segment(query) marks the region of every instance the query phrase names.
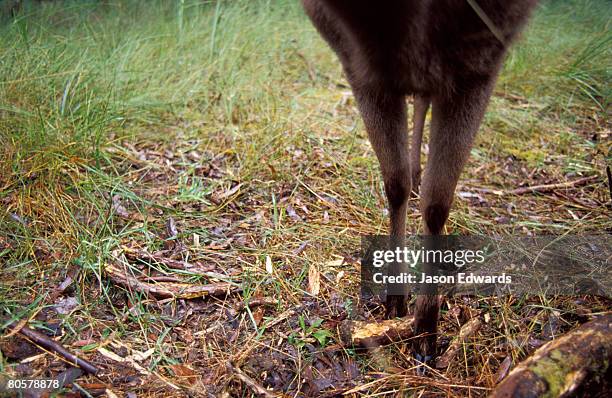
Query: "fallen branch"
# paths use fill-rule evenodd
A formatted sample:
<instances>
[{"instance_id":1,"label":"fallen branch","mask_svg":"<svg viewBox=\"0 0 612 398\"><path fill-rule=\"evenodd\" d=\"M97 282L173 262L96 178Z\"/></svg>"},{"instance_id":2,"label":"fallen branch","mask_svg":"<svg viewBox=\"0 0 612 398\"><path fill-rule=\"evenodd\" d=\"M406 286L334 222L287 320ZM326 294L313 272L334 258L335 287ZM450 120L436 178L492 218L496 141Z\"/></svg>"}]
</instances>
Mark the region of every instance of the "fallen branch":
<instances>
[{"instance_id":1,"label":"fallen branch","mask_svg":"<svg viewBox=\"0 0 612 398\"><path fill-rule=\"evenodd\" d=\"M226 295L232 292L240 290L238 286L234 284L226 282L221 282L204 285L197 285L185 283L169 282L164 282L152 283L144 282L131 275L129 275L113 265L108 263L105 270L112 281L129 289L131 289L154 296L164 298L176 298L189 299L208 296L213 296Z\"/></svg>"},{"instance_id":2,"label":"fallen branch","mask_svg":"<svg viewBox=\"0 0 612 398\"><path fill-rule=\"evenodd\" d=\"M243 301L239 302L236 306L236 311L240 311L244 310L247 306L251 309L257 307L264 306L273 307L278 305L278 299L271 297L253 297L247 301Z\"/></svg>"},{"instance_id":3,"label":"fallen branch","mask_svg":"<svg viewBox=\"0 0 612 398\"><path fill-rule=\"evenodd\" d=\"M607 314L585 324L555 340L551 341L540 348L530 357L518 365L494 390L489 398L514 397L512 398L549 396L554 397L574 395L580 392L580 396L597 396L597 390L602 390L601 382L605 383L612 368L610 364L612 360L612 314Z\"/></svg>"},{"instance_id":4,"label":"fallen branch","mask_svg":"<svg viewBox=\"0 0 612 398\"><path fill-rule=\"evenodd\" d=\"M247 375L240 369L234 366L229 362L227 362L227 366L228 370L232 372L237 378L248 386L254 392L258 395L263 396L267 398L277 398L280 396L275 393L266 389L266 388L262 386L253 379Z\"/></svg>"},{"instance_id":5,"label":"fallen branch","mask_svg":"<svg viewBox=\"0 0 612 398\"><path fill-rule=\"evenodd\" d=\"M32 329L26 326L14 323L9 327L13 328L17 328L21 327L18 332L32 342L48 351L53 352L61 356L69 363L82 369L86 372L95 375L99 372L98 368L89 362L74 355L65 348L47 336Z\"/></svg>"},{"instance_id":6,"label":"fallen branch","mask_svg":"<svg viewBox=\"0 0 612 398\"><path fill-rule=\"evenodd\" d=\"M129 258L133 260L143 260L152 261L166 266L170 268L185 270L191 273L206 276L210 276L209 273L215 269L215 265L204 265L198 262L194 263L169 258L158 253L150 253L144 250L137 250L127 247L122 248L124 254Z\"/></svg>"},{"instance_id":7,"label":"fallen branch","mask_svg":"<svg viewBox=\"0 0 612 398\"><path fill-rule=\"evenodd\" d=\"M486 188L471 188L474 190L480 192L494 194L499 196L510 195L520 195L538 192L538 193L549 192L556 190L582 186L599 179L599 176L590 176L562 183L538 185L526 187L522 187L510 190L498 190Z\"/></svg>"},{"instance_id":8,"label":"fallen branch","mask_svg":"<svg viewBox=\"0 0 612 398\"><path fill-rule=\"evenodd\" d=\"M296 55L303 61L307 68L307 72L310 79L314 84L316 81L316 74L312 65L304 55L299 51L295 51Z\"/></svg>"},{"instance_id":9,"label":"fallen branch","mask_svg":"<svg viewBox=\"0 0 612 398\"><path fill-rule=\"evenodd\" d=\"M343 321L340 326L340 335L344 344L363 348L378 346L387 344L412 337L413 333L412 327L413 323L413 318L386 320L378 322L350 321Z\"/></svg>"},{"instance_id":10,"label":"fallen branch","mask_svg":"<svg viewBox=\"0 0 612 398\"><path fill-rule=\"evenodd\" d=\"M446 368L457 354L461 348L468 340L472 336L479 330L482 324L479 318L475 317L470 320L461 327L459 334L453 341L443 355L438 358L436 362L436 368L441 369Z\"/></svg>"}]
</instances>

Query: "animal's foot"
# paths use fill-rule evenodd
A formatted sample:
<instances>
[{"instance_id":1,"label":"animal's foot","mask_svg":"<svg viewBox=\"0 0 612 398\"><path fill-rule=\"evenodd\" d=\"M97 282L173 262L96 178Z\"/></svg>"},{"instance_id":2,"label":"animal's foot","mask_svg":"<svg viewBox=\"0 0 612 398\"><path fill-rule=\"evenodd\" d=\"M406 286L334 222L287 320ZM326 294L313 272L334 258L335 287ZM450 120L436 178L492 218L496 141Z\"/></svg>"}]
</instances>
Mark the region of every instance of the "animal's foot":
<instances>
[{"instance_id":1,"label":"animal's foot","mask_svg":"<svg viewBox=\"0 0 612 398\"><path fill-rule=\"evenodd\" d=\"M413 350L413 357L417 363L416 373L421 376L424 375L433 368L437 350L437 339L435 329L428 332L419 332L418 324L415 327L415 335L417 336L413 341L412 352Z\"/></svg>"},{"instance_id":2,"label":"animal's foot","mask_svg":"<svg viewBox=\"0 0 612 398\"><path fill-rule=\"evenodd\" d=\"M407 304L405 296L388 296L385 305L386 309L385 316L386 319L401 318L406 316L408 312Z\"/></svg>"},{"instance_id":3,"label":"animal's foot","mask_svg":"<svg viewBox=\"0 0 612 398\"><path fill-rule=\"evenodd\" d=\"M417 364L416 371L416 372L418 376L424 376L427 374L427 370L431 368L430 366L433 362L433 357L429 355L422 355L418 353L414 353L414 358Z\"/></svg>"}]
</instances>

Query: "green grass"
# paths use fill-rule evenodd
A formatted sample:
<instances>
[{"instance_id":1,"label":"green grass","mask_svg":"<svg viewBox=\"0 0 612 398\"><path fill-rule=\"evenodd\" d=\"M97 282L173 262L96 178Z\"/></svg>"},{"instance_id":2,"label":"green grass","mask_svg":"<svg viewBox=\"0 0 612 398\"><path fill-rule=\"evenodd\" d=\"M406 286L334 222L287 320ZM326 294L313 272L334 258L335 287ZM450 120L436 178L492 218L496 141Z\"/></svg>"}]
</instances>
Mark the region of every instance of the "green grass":
<instances>
[{"instance_id":1,"label":"green grass","mask_svg":"<svg viewBox=\"0 0 612 398\"><path fill-rule=\"evenodd\" d=\"M152 368L155 372L179 361L161 347L169 337L168 318L143 297L112 286L102 271L117 248L131 243L151 251L169 247L176 238L189 247L190 257L240 273L227 277L249 287L242 294L279 297L279 311L301 302L311 265L332 276L343 270L347 286L334 287L323 277L325 303L334 290L357 306L356 271L350 261L336 265L334 256L356 256L360 234L386 232L385 203L378 168L338 63L294 1L133 1L111 2L81 1L27 2L16 17L4 16L0 31L0 209L0 319L16 319L34 315L53 302L47 298L70 270L79 270L75 290L81 306L64 321L72 326L62 340L69 343L90 329L98 342L112 334L139 347L156 347ZM578 233L610 230L605 164L610 164L610 126L606 116L610 101L611 42L609 1L544 1L520 41L510 53L459 191L481 186L496 189L563 181L594 174L602 176L601 182L565 192L566 196L532 195L508 199L486 194L487 206L458 199L449 222L449 233ZM414 234L421 229L416 202L411 206L408 230ZM164 233L167 217L176 219L180 235L169 240ZM274 265L273 276L263 270L268 257ZM254 316L251 312L245 329L253 333ZM207 279L187 272L191 282ZM132 305L144 308L136 315L128 309ZM0 371L8 369L7 360L0 362ZM302 324L301 332L316 330Z\"/></svg>"},{"instance_id":2,"label":"green grass","mask_svg":"<svg viewBox=\"0 0 612 398\"><path fill-rule=\"evenodd\" d=\"M610 15L609 4L603 1L549 1L543 3L530 23L529 29L510 55L500 81L500 86L526 96L541 103L552 106L558 111L571 111L573 106L580 107L589 99L602 109L606 109L610 101L610 71L609 62L611 54Z\"/></svg>"}]
</instances>

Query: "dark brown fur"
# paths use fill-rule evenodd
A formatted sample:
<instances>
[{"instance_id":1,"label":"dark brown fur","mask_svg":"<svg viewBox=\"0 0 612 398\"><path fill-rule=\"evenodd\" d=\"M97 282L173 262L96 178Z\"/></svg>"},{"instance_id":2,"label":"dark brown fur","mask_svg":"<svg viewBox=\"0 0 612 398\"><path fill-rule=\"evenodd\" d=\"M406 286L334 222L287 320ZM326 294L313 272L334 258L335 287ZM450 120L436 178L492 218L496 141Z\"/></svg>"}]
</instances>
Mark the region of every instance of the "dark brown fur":
<instances>
[{"instance_id":1,"label":"dark brown fur","mask_svg":"<svg viewBox=\"0 0 612 398\"><path fill-rule=\"evenodd\" d=\"M522 28L537 0L473 0L486 16L479 15L467 0L388 0L377 2L369 0L302 0L305 10L318 30L339 57L356 99L370 139L380 164L391 217L390 235L404 237L407 200L412 189L417 189L420 179L420 148L425 116L431 103L432 119L429 143L430 150L420 189L421 208L426 234L441 234L449 213L457 181L468 157L472 142L483 116L507 47ZM419 340L414 349L422 356L435 356L435 340L439 307L437 300L429 296L418 296L415 309L415 332L428 337ZM405 95L415 94L415 105L412 147L409 152ZM404 297L390 296L387 302L388 316L404 316L407 310ZM485 22L487 17L492 24L493 30Z\"/></svg>"}]
</instances>

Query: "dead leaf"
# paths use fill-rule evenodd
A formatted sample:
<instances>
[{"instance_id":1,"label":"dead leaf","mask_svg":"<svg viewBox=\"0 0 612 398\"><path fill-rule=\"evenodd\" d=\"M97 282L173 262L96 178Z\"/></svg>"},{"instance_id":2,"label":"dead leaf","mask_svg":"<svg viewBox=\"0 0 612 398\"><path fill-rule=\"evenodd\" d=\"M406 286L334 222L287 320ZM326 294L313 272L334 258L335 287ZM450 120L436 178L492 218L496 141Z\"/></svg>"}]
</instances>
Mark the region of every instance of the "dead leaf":
<instances>
[{"instance_id":1,"label":"dead leaf","mask_svg":"<svg viewBox=\"0 0 612 398\"><path fill-rule=\"evenodd\" d=\"M135 350L133 350L133 352L132 357L137 361L141 362L147 359L155 352L155 348L151 348L144 352L142 352Z\"/></svg>"},{"instance_id":2,"label":"dead leaf","mask_svg":"<svg viewBox=\"0 0 612 398\"><path fill-rule=\"evenodd\" d=\"M298 255L303 252L306 247L307 247L309 242L307 240L306 242L302 242L298 248L293 251L293 255L297 256Z\"/></svg>"},{"instance_id":3,"label":"dead leaf","mask_svg":"<svg viewBox=\"0 0 612 398\"><path fill-rule=\"evenodd\" d=\"M78 269L74 268L72 268L69 272L69 273L66 277L50 294L49 298L54 301L62 294L63 294L73 282L73 278L76 277L77 272L78 274Z\"/></svg>"},{"instance_id":4,"label":"dead leaf","mask_svg":"<svg viewBox=\"0 0 612 398\"><path fill-rule=\"evenodd\" d=\"M302 219L297 213L291 204L287 204L286 207L287 214L292 220L297 222L302 221Z\"/></svg>"},{"instance_id":5,"label":"dead leaf","mask_svg":"<svg viewBox=\"0 0 612 398\"><path fill-rule=\"evenodd\" d=\"M53 306L54 310L59 314L65 315L70 314L77 306L78 308L79 303L76 297L68 297L61 299L57 304Z\"/></svg>"},{"instance_id":6,"label":"dead leaf","mask_svg":"<svg viewBox=\"0 0 612 398\"><path fill-rule=\"evenodd\" d=\"M169 217L166 222L166 228L167 238L169 239L176 238L178 235L178 229L177 229L175 220L171 217Z\"/></svg>"},{"instance_id":7,"label":"dead leaf","mask_svg":"<svg viewBox=\"0 0 612 398\"><path fill-rule=\"evenodd\" d=\"M259 326L264 315L265 311L265 307L263 306L259 306L253 311L252 312L253 318L255 322L256 325Z\"/></svg>"},{"instance_id":8,"label":"dead leaf","mask_svg":"<svg viewBox=\"0 0 612 398\"><path fill-rule=\"evenodd\" d=\"M229 189L224 192L216 194L213 194L211 198L213 202L217 203L221 203L224 200L232 196L240 190L240 189L243 185L244 184L240 183Z\"/></svg>"},{"instance_id":9,"label":"dead leaf","mask_svg":"<svg viewBox=\"0 0 612 398\"><path fill-rule=\"evenodd\" d=\"M7 339L3 339L0 343L0 350L5 358L8 358L14 360L20 360L24 358L29 357L40 351L37 347L25 340L17 337L12 337Z\"/></svg>"},{"instance_id":10,"label":"dead leaf","mask_svg":"<svg viewBox=\"0 0 612 398\"><path fill-rule=\"evenodd\" d=\"M337 284L340 283L341 280L345 274L346 273L342 270L339 272L338 272L335 278L335 280Z\"/></svg>"},{"instance_id":11,"label":"dead leaf","mask_svg":"<svg viewBox=\"0 0 612 398\"><path fill-rule=\"evenodd\" d=\"M270 257L271 256L266 255L265 264L265 268L267 273L269 274L273 274L273 270L272 261Z\"/></svg>"},{"instance_id":12,"label":"dead leaf","mask_svg":"<svg viewBox=\"0 0 612 398\"><path fill-rule=\"evenodd\" d=\"M57 375L55 378L59 380L60 386L64 387L73 383L75 380L83 375L83 371L81 369L74 367L70 367L65 371Z\"/></svg>"},{"instance_id":13,"label":"dead leaf","mask_svg":"<svg viewBox=\"0 0 612 398\"><path fill-rule=\"evenodd\" d=\"M344 264L345 262L345 261L344 257L337 256L339 257L334 260L327 261L324 265L327 269L328 267L331 268L338 267Z\"/></svg>"},{"instance_id":14,"label":"dead leaf","mask_svg":"<svg viewBox=\"0 0 612 398\"><path fill-rule=\"evenodd\" d=\"M121 199L121 195L114 195L112 198L112 206L115 213L119 216L123 218L130 219L130 215L126 208L122 205Z\"/></svg>"},{"instance_id":15,"label":"dead leaf","mask_svg":"<svg viewBox=\"0 0 612 398\"><path fill-rule=\"evenodd\" d=\"M10 213L10 218L26 227L29 225L28 220L25 219L14 213Z\"/></svg>"},{"instance_id":16,"label":"dead leaf","mask_svg":"<svg viewBox=\"0 0 612 398\"><path fill-rule=\"evenodd\" d=\"M175 376L181 379L180 381L186 382L190 384L194 384L197 380L198 373L192 369L185 365L181 364L175 364L169 366Z\"/></svg>"},{"instance_id":17,"label":"dead leaf","mask_svg":"<svg viewBox=\"0 0 612 398\"><path fill-rule=\"evenodd\" d=\"M90 339L84 339L82 340L78 340L72 343L71 346L76 347L84 347L88 345L95 344L96 342L96 340Z\"/></svg>"}]
</instances>

